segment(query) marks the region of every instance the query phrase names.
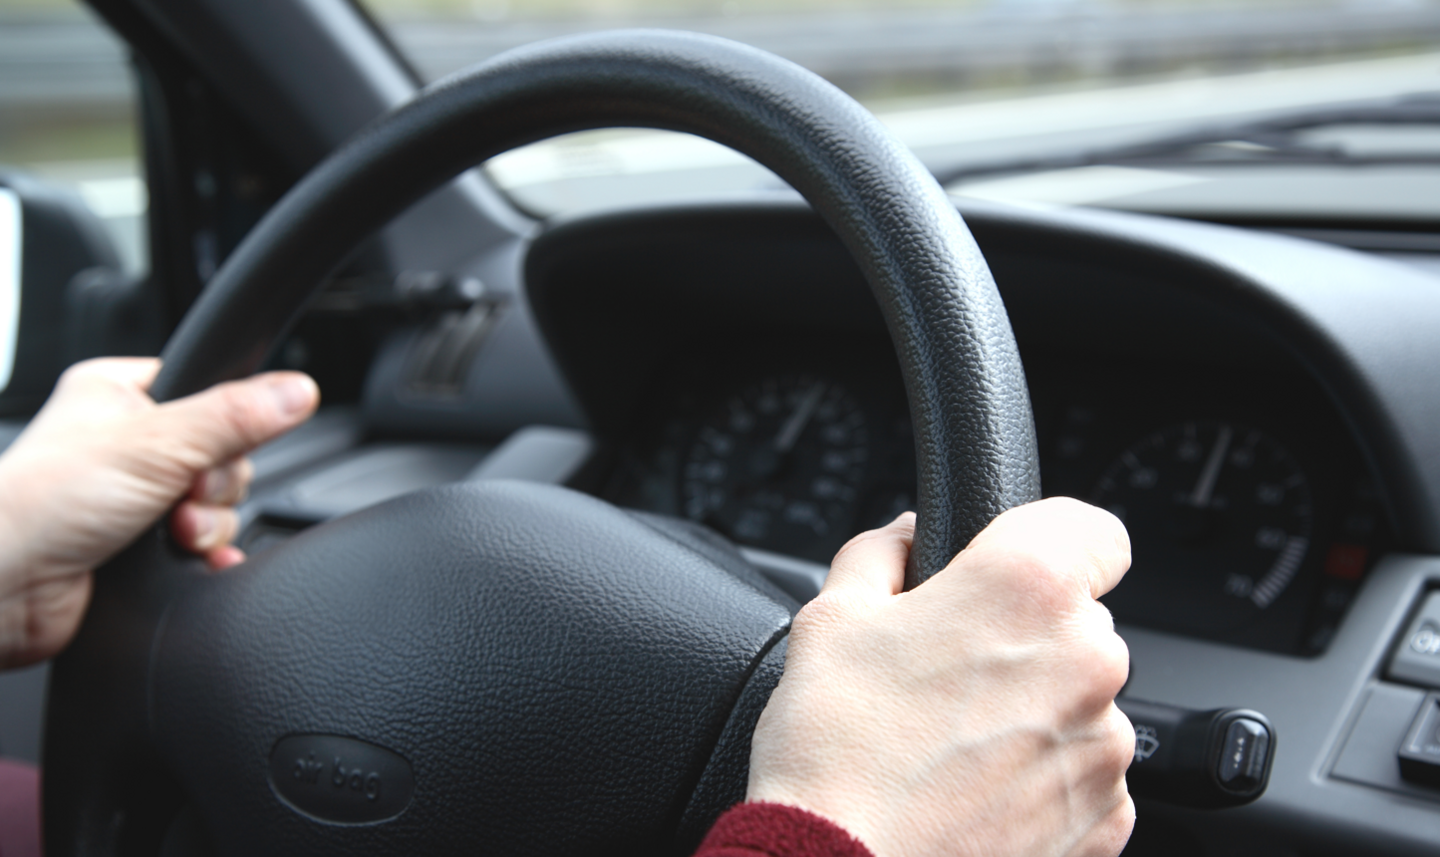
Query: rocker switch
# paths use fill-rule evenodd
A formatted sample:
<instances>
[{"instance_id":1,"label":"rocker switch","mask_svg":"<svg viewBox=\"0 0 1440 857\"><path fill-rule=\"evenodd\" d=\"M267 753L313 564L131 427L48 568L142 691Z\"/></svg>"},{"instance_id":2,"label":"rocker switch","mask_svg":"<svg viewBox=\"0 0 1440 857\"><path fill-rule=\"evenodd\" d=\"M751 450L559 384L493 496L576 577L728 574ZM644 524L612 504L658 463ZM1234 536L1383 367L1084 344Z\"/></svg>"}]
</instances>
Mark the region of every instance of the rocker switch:
<instances>
[{"instance_id":1,"label":"rocker switch","mask_svg":"<svg viewBox=\"0 0 1440 857\"><path fill-rule=\"evenodd\" d=\"M1268 755L1269 733L1265 726L1253 719L1242 717L1231 722L1227 728L1217 767L1217 776L1222 784L1236 791L1246 791L1258 785L1264 777Z\"/></svg>"}]
</instances>

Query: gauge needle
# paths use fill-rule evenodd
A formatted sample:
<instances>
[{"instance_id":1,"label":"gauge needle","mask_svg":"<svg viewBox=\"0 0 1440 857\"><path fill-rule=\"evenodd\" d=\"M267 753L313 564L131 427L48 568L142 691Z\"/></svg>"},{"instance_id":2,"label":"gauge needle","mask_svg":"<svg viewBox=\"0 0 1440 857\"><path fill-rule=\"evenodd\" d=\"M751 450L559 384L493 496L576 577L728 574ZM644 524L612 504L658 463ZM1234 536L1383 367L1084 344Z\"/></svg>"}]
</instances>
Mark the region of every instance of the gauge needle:
<instances>
[{"instance_id":1,"label":"gauge needle","mask_svg":"<svg viewBox=\"0 0 1440 857\"><path fill-rule=\"evenodd\" d=\"M1227 450L1233 436L1233 429L1227 425L1222 425L1195 487L1190 497L1190 505L1199 508L1204 508L1208 506Z\"/></svg>"},{"instance_id":2,"label":"gauge needle","mask_svg":"<svg viewBox=\"0 0 1440 857\"><path fill-rule=\"evenodd\" d=\"M817 382L809 389L796 409L783 425L774 442L775 451L783 455L789 452L796 442L818 406L825 391L825 383Z\"/></svg>"}]
</instances>

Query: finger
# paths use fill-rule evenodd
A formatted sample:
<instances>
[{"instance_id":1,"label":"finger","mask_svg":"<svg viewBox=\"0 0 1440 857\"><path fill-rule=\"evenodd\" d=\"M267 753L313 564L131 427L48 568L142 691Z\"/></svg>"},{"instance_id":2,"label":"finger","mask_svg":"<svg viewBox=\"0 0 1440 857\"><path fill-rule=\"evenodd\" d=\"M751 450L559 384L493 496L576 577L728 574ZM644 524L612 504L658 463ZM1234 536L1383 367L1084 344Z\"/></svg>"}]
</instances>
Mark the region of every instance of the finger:
<instances>
[{"instance_id":1,"label":"finger","mask_svg":"<svg viewBox=\"0 0 1440 857\"><path fill-rule=\"evenodd\" d=\"M118 384L147 391L162 366L159 358L143 357L107 357L92 359L73 364L62 374L59 384L73 387L97 384Z\"/></svg>"},{"instance_id":2,"label":"finger","mask_svg":"<svg viewBox=\"0 0 1440 857\"><path fill-rule=\"evenodd\" d=\"M180 504L172 513L170 524L173 538L185 549L203 555L230 543L238 533L239 519L235 511L228 507L210 506L188 501Z\"/></svg>"},{"instance_id":3,"label":"finger","mask_svg":"<svg viewBox=\"0 0 1440 857\"><path fill-rule=\"evenodd\" d=\"M314 381L300 372L274 372L220 385L159 407L162 435L178 438L201 457L201 467L209 468L238 457L300 424L313 413L319 402L319 391Z\"/></svg>"},{"instance_id":4,"label":"finger","mask_svg":"<svg viewBox=\"0 0 1440 857\"><path fill-rule=\"evenodd\" d=\"M1130 566L1131 556L1129 536L1124 526L1113 514L1092 505L1070 498L1056 497L1009 509L996 518L956 560L961 562L972 551L991 557L1029 558L1037 565L1060 570L1067 574L1083 576L1081 582L1091 598L1099 598L1117 585Z\"/></svg>"},{"instance_id":5,"label":"finger","mask_svg":"<svg viewBox=\"0 0 1440 857\"><path fill-rule=\"evenodd\" d=\"M905 567L913 540L915 521L914 513L906 512L884 527L857 535L841 548L833 561L822 592L857 592L877 596L897 595L903 588Z\"/></svg>"},{"instance_id":6,"label":"finger","mask_svg":"<svg viewBox=\"0 0 1440 857\"><path fill-rule=\"evenodd\" d=\"M217 506L237 505L245 498L253 475L253 463L247 458L242 457L223 464L204 472L197 477L191 490L190 499L198 503Z\"/></svg>"},{"instance_id":7,"label":"finger","mask_svg":"<svg viewBox=\"0 0 1440 857\"><path fill-rule=\"evenodd\" d=\"M1099 602L1091 601L1074 615L1075 629L1079 636L1067 643L1078 659L1072 675L1072 689L1088 691L1082 694L1082 707L1098 708L1109 705L1124 687L1129 677L1130 661L1128 646L1122 637L1114 632L1113 620L1107 608Z\"/></svg>"},{"instance_id":8,"label":"finger","mask_svg":"<svg viewBox=\"0 0 1440 857\"><path fill-rule=\"evenodd\" d=\"M1126 714L1112 702L1105 711L1102 721L1102 733L1105 737L1107 756L1099 767L1099 772L1102 780L1106 771L1112 772L1115 781L1123 780L1125 773L1133 763L1136 746L1136 734L1134 726Z\"/></svg>"},{"instance_id":9,"label":"finger","mask_svg":"<svg viewBox=\"0 0 1440 857\"><path fill-rule=\"evenodd\" d=\"M212 571L220 571L239 564L246 559L245 553L233 545L224 545L205 554L206 563Z\"/></svg>"},{"instance_id":10,"label":"finger","mask_svg":"<svg viewBox=\"0 0 1440 857\"><path fill-rule=\"evenodd\" d=\"M159 360L153 358L101 358L73 364L60 376L54 392L31 424L38 425L69 420L100 421L112 414L145 410L154 406L146 391L161 366Z\"/></svg>"},{"instance_id":11,"label":"finger","mask_svg":"<svg viewBox=\"0 0 1440 857\"><path fill-rule=\"evenodd\" d=\"M1133 831L1135 810L1126 786L1125 773L1133 762L1135 747L1135 733L1133 724L1116 706L1111 705L1104 716L1099 730L1103 745L1091 769L1101 808L1109 802L1109 809L1097 818L1088 836L1096 847L1094 851L1080 849L1083 854L1116 854L1123 848Z\"/></svg>"}]
</instances>

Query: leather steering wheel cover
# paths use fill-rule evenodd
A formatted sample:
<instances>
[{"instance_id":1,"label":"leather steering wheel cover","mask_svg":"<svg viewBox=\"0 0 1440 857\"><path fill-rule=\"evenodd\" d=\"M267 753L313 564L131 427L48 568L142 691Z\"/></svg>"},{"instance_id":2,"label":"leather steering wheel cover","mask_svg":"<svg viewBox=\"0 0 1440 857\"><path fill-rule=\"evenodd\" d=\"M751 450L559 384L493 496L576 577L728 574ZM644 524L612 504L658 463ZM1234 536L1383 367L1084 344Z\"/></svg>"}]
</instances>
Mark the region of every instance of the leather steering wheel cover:
<instances>
[{"instance_id":1,"label":"leather steering wheel cover","mask_svg":"<svg viewBox=\"0 0 1440 857\"><path fill-rule=\"evenodd\" d=\"M946 565L996 514L1039 496L1038 458L1023 371L1004 307L979 251L954 207L924 167L862 107L814 74L765 52L719 38L668 31L620 31L561 39L521 48L431 86L413 101L374 124L303 179L245 239L209 285L164 350L165 365L151 392L159 401L175 398L255 371L319 285L360 241L426 193L473 165L515 147L566 132L603 127L640 126L692 133L732 147L768 167L798 190L841 237L875 291L897 350L908 394L916 440L919 522L906 585L914 587Z\"/></svg>"}]
</instances>

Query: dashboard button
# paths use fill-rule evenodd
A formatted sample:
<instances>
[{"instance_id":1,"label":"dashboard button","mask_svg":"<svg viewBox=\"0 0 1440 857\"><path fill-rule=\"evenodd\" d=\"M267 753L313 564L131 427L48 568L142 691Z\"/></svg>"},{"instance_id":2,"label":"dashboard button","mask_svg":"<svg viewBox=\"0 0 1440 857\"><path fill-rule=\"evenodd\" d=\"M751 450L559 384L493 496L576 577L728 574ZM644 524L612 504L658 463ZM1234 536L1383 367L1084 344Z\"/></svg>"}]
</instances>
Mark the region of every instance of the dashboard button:
<instances>
[{"instance_id":1,"label":"dashboard button","mask_svg":"<svg viewBox=\"0 0 1440 857\"><path fill-rule=\"evenodd\" d=\"M1426 696L1412 722L1398 753L1401 776L1408 781L1440 786L1440 736L1436 733L1440 725L1440 693L1432 693Z\"/></svg>"},{"instance_id":2,"label":"dashboard button","mask_svg":"<svg viewBox=\"0 0 1440 857\"><path fill-rule=\"evenodd\" d=\"M1419 612L1407 630L1389 665L1389 677L1433 688L1440 688L1440 592L1428 595Z\"/></svg>"}]
</instances>

